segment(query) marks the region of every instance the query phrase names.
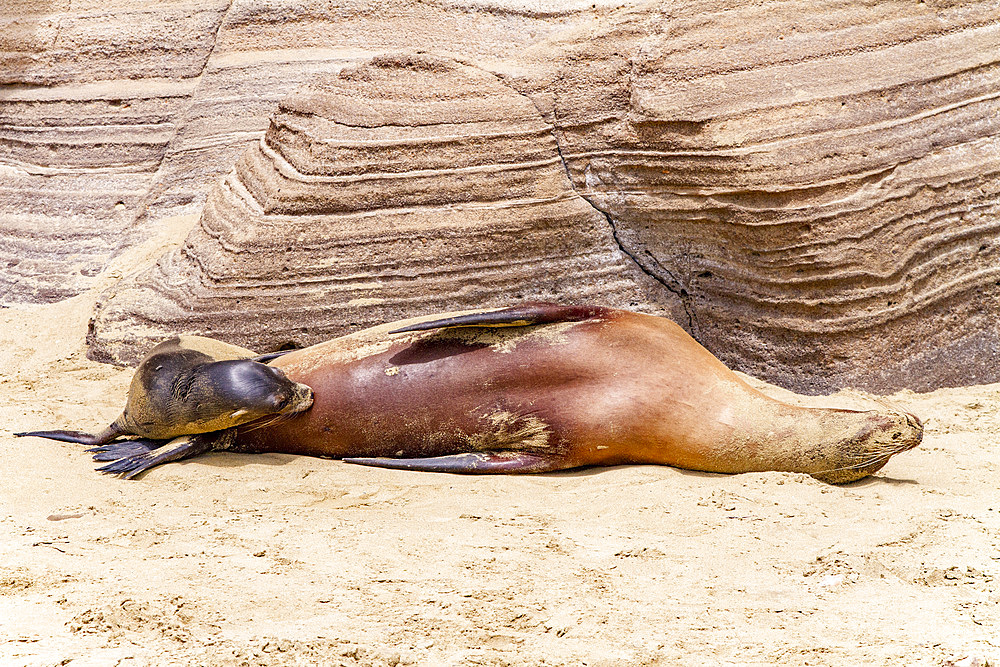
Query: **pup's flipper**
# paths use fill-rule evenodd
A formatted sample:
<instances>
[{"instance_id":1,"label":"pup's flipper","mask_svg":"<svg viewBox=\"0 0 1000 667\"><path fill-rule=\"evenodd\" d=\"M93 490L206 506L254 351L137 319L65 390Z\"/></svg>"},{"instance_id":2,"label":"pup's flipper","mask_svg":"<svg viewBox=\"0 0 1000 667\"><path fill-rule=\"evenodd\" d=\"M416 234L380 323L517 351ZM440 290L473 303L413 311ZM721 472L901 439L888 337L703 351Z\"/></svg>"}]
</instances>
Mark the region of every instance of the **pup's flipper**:
<instances>
[{"instance_id":1,"label":"pup's flipper","mask_svg":"<svg viewBox=\"0 0 1000 667\"><path fill-rule=\"evenodd\" d=\"M124 479L131 479L151 468L169 462L193 457L215 449L226 449L234 442L236 429L227 429L222 431L192 435L180 436L155 449L127 456L97 469L101 473L117 475Z\"/></svg>"},{"instance_id":2,"label":"pup's flipper","mask_svg":"<svg viewBox=\"0 0 1000 667\"><path fill-rule=\"evenodd\" d=\"M120 431L109 428L97 434L91 434L78 431L66 430L57 430L37 431L14 433L15 437L40 437L59 441L93 446L102 445L121 435Z\"/></svg>"},{"instance_id":3,"label":"pup's flipper","mask_svg":"<svg viewBox=\"0 0 1000 667\"><path fill-rule=\"evenodd\" d=\"M113 461L150 452L170 442L170 440L158 439L143 439L121 440L85 450L94 454L93 460L98 462Z\"/></svg>"},{"instance_id":4,"label":"pup's flipper","mask_svg":"<svg viewBox=\"0 0 1000 667\"><path fill-rule=\"evenodd\" d=\"M567 306L549 303L530 303L499 310L477 312L418 323L390 331L389 334L430 330L443 328L471 326L484 327L504 327L527 326L559 322L581 321L598 317L609 313L610 309L599 306Z\"/></svg>"},{"instance_id":5,"label":"pup's flipper","mask_svg":"<svg viewBox=\"0 0 1000 667\"><path fill-rule=\"evenodd\" d=\"M469 474L512 474L535 473L564 469L566 464L557 457L520 452L501 451L497 452L474 452L427 458L343 458L345 462L354 464L392 469Z\"/></svg>"},{"instance_id":6,"label":"pup's flipper","mask_svg":"<svg viewBox=\"0 0 1000 667\"><path fill-rule=\"evenodd\" d=\"M262 354L252 358L251 360L261 363L267 363L288 353L294 351L290 349L288 350L283 350Z\"/></svg>"}]
</instances>

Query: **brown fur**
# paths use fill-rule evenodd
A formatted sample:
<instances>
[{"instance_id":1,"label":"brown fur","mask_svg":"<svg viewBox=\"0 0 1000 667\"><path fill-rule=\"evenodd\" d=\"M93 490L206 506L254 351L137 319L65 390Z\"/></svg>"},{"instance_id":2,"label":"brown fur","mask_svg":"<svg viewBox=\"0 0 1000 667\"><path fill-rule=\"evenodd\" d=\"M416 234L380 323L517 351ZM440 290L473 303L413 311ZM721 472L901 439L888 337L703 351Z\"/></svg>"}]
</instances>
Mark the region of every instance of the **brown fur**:
<instances>
[{"instance_id":1,"label":"brown fur","mask_svg":"<svg viewBox=\"0 0 1000 667\"><path fill-rule=\"evenodd\" d=\"M249 432L241 430L235 447L249 451L275 451L335 457L426 458L470 452L530 453L537 464L495 470L499 472L526 472L591 465L654 463L705 471L730 473L771 470L804 472L834 483L856 480L881 468L891 455L918 445L923 430L915 416L889 410L859 411L795 407L770 398L753 389L670 320L620 310L593 308L578 316L559 306L537 305L547 323L525 326L522 318L512 316L509 325L469 326L389 334L416 321L384 325L288 354L273 363L294 380L309 385L315 393L314 408L279 424Z\"/></svg>"}]
</instances>

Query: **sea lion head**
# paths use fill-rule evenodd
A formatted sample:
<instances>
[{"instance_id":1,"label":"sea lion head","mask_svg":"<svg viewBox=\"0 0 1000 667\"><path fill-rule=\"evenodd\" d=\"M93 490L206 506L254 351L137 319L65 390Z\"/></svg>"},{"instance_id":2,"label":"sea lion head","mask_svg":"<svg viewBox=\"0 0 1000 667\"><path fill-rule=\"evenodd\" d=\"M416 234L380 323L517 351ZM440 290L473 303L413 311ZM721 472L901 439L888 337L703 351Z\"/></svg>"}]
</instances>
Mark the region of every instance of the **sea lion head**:
<instances>
[{"instance_id":1,"label":"sea lion head","mask_svg":"<svg viewBox=\"0 0 1000 667\"><path fill-rule=\"evenodd\" d=\"M312 406L313 392L308 386L290 380L281 369L250 360L231 360L207 364L202 370L212 388L212 395L220 404L231 405L234 409L229 415L231 422L228 426L234 426L271 415L288 415L303 411Z\"/></svg>"},{"instance_id":2,"label":"sea lion head","mask_svg":"<svg viewBox=\"0 0 1000 667\"><path fill-rule=\"evenodd\" d=\"M815 478L834 484L847 483L875 473L883 467L892 456L917 447L922 440L924 431L923 423L917 416L905 411L869 411L835 410L840 413L857 415L860 425L850 436L835 443L830 456L823 460L827 463L834 462L829 468L811 473Z\"/></svg>"}]
</instances>

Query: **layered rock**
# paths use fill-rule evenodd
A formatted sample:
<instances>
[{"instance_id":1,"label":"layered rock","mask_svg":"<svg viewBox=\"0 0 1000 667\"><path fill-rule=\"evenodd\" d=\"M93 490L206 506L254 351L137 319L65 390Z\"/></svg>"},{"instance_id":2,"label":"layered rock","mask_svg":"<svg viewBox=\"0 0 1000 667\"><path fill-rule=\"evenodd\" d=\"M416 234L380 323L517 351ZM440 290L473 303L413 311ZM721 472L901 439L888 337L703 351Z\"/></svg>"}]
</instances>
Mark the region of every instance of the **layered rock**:
<instances>
[{"instance_id":1,"label":"layered rock","mask_svg":"<svg viewBox=\"0 0 1000 667\"><path fill-rule=\"evenodd\" d=\"M0 235L0 302L52 302L86 289L114 253L124 233L133 226L210 53L227 3L221 0L193 5L183 1L142 4L75 3L70 11L57 11L52 2L16 3L0 12Z\"/></svg>"},{"instance_id":2,"label":"layered rock","mask_svg":"<svg viewBox=\"0 0 1000 667\"><path fill-rule=\"evenodd\" d=\"M200 222L181 249L162 258L157 266L122 285L101 304L91 332L92 351L100 357L129 362L142 355L153 340L180 330L200 332L261 350L312 343L362 327L420 313L503 305L522 300L581 300L633 306L663 300L642 289L644 274L631 267L615 243L607 219L572 190L549 125L529 99L485 71L437 56L384 57L319 80L283 101L262 141L246 153L209 199Z\"/></svg>"},{"instance_id":3,"label":"layered rock","mask_svg":"<svg viewBox=\"0 0 1000 667\"><path fill-rule=\"evenodd\" d=\"M879 390L1000 380L998 192L998 55L1000 8L996 2L707 2L668 3L498 0L369 3L255 2L74 3L67 8L39 0L0 7L0 218L0 302L58 300L87 288L108 259L169 224L170 215L203 216L183 250L105 296L91 337L101 358L128 359L124 349L172 326L219 333L264 347L314 339L293 333L291 322L360 324L409 313L409 304L458 308L486 295L467 286L507 259L490 227L531 237L516 248L525 257L554 256L564 228L572 253L588 253L581 237L592 232L595 257L622 247L628 257L613 290L606 275L584 267L580 282L542 278L537 289L507 291L576 301L617 293L647 309L667 308L702 342L732 366L799 390L818 391L849 384ZM340 69L403 46L451 55L496 75L527 97L556 132L524 137L525 155L563 153L573 188L606 216L603 222L592 212L570 224L566 211L507 206L525 217L508 218L466 194L465 181L422 166L427 156L467 157L432 134L402 136L394 125L350 126L347 115L329 136L297 100L324 98ZM386 277L389 256L406 256L425 237L437 271L408 263L410 296L371 296L362 288L366 262L374 267L371 290L402 285ZM386 252L377 254L378 228L360 220L394 220L434 207L441 209L439 236L413 231L432 222L398 222L416 240L405 248L390 234ZM290 247L284 275L268 277L245 260L252 241L277 262L277 247ZM444 250L449 235L480 234L485 254ZM398 189L379 154L423 173ZM356 243L344 228L321 240L311 222L354 219ZM275 325L272 333L245 334L220 319L224 312L243 314L246 330ZM325 83L289 100L260 144L279 101L314 79ZM480 205L488 222L474 229L454 216ZM509 186L521 202L525 184L504 170ZM293 227L314 255L286 242ZM486 277L495 298L512 284ZM305 284L321 286L314 301L303 297ZM636 266L662 287L652 293ZM386 145L405 141L413 150L392 152ZM340 259L323 264L314 257L334 251ZM238 158L241 164L208 198ZM322 323L317 336L340 330Z\"/></svg>"},{"instance_id":4,"label":"layered rock","mask_svg":"<svg viewBox=\"0 0 1000 667\"><path fill-rule=\"evenodd\" d=\"M248 147L260 140L279 101L312 78L402 47L459 53L500 71L551 67L550 52L523 53L526 45L609 12L622 3L608 0L563 0L538 8L515 0L415 2L404 0L329 3L294 0L212 0L208 2L115 0L57 3L50 0L18 0L0 4L0 269L0 303L57 301L87 289L110 259L170 226L167 218L200 214L209 193Z\"/></svg>"},{"instance_id":5,"label":"layered rock","mask_svg":"<svg viewBox=\"0 0 1000 667\"><path fill-rule=\"evenodd\" d=\"M1000 380L1000 107L1000 14L995 3L769 3L762 5L704 3L632 13L600 34L580 39L558 82L554 107L559 140L577 189L610 216L622 245L637 261L684 300L687 322L695 336L732 366L799 390L826 390L849 384L881 390Z\"/></svg>"},{"instance_id":6,"label":"layered rock","mask_svg":"<svg viewBox=\"0 0 1000 667\"><path fill-rule=\"evenodd\" d=\"M538 61L518 56L526 43L541 41L549 34L579 20L580 14L593 12L592 2L563 0L554 11L514 10L505 2L455 2L415 3L410 0L361 1L330 3L277 0L263 3L252 0L233 0L218 30L214 47L182 123L166 153L146 207L146 216L152 219L200 211L218 181L227 174L241 154L261 139L280 100L318 76L337 73L343 68L404 47L458 53L477 62L496 64L498 69L538 67ZM550 67L550 55L544 52L537 56Z\"/></svg>"}]
</instances>

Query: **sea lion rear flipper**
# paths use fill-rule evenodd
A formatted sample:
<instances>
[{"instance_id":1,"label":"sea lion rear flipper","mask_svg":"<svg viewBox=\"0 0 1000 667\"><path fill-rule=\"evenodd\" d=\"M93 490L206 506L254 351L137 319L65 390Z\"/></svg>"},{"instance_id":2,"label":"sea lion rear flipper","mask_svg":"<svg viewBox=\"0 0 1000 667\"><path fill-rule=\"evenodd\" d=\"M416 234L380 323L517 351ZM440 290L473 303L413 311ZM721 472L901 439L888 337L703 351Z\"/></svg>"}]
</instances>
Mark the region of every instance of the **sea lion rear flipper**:
<instances>
[{"instance_id":1,"label":"sea lion rear flipper","mask_svg":"<svg viewBox=\"0 0 1000 667\"><path fill-rule=\"evenodd\" d=\"M168 443L170 439L155 439L139 438L141 439L122 440L87 449L86 451L94 453L93 460L98 462L113 461L133 456L147 453Z\"/></svg>"},{"instance_id":2,"label":"sea lion rear flipper","mask_svg":"<svg viewBox=\"0 0 1000 667\"><path fill-rule=\"evenodd\" d=\"M590 319L607 313L609 309L598 306L567 306L550 303L529 303L498 310L478 312L422 322L392 330L389 334L430 330L442 328L468 326L497 327L528 326L558 322L580 321Z\"/></svg>"},{"instance_id":3,"label":"sea lion rear flipper","mask_svg":"<svg viewBox=\"0 0 1000 667\"><path fill-rule=\"evenodd\" d=\"M130 479L151 468L169 462L193 457L214 449L227 449L235 438L235 429L228 429L223 431L181 436L170 441L158 448L131 455L96 469L98 472L117 475L124 479Z\"/></svg>"},{"instance_id":4,"label":"sea lion rear flipper","mask_svg":"<svg viewBox=\"0 0 1000 667\"><path fill-rule=\"evenodd\" d=\"M392 469L473 474L507 474L548 472L565 468L564 463L558 457L519 452L501 451L499 452L474 452L427 458L343 458L347 463Z\"/></svg>"},{"instance_id":5,"label":"sea lion rear flipper","mask_svg":"<svg viewBox=\"0 0 1000 667\"><path fill-rule=\"evenodd\" d=\"M40 437L65 442L94 446L105 444L121 434L117 429L109 428L97 434L91 434L78 431L64 430L36 431L13 433L15 437Z\"/></svg>"}]
</instances>

